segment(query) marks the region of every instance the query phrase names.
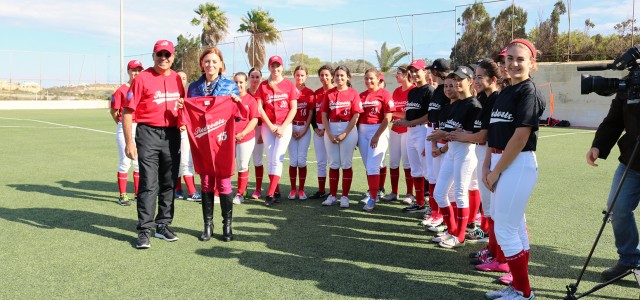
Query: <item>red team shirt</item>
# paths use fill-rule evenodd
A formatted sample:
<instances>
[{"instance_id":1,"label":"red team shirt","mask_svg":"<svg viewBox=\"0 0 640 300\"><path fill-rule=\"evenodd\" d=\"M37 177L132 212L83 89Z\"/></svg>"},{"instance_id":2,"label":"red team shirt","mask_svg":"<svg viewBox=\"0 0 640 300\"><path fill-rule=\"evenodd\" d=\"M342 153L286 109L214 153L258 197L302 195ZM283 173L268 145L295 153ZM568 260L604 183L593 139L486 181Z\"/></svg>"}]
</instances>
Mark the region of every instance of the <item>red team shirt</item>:
<instances>
[{"instance_id":1,"label":"red team shirt","mask_svg":"<svg viewBox=\"0 0 640 300\"><path fill-rule=\"evenodd\" d=\"M408 100L408 92L416 86L411 85L406 91L402 91L402 86L395 89L392 95L392 99L393 99L396 111L406 112L406 107ZM393 124L391 130L397 133L407 133L407 127L402 126L398 126ZM391 120L397 120L402 119L395 116Z\"/></svg>"},{"instance_id":2,"label":"red team shirt","mask_svg":"<svg viewBox=\"0 0 640 300\"><path fill-rule=\"evenodd\" d=\"M268 118L273 124L280 125L285 121L286 117L290 110L291 106L291 101L298 100L300 96L295 84L286 79L284 79L276 85L278 91L274 91L269 85L267 80L263 81L259 86L255 96L256 100L262 100L263 104L263 108Z\"/></svg>"},{"instance_id":3,"label":"red team shirt","mask_svg":"<svg viewBox=\"0 0 640 300\"><path fill-rule=\"evenodd\" d=\"M305 122L312 111L314 109L313 106L315 104L315 100L314 92L306 87L299 91L300 96L297 102L297 111L295 116L293 120L300 122Z\"/></svg>"},{"instance_id":4,"label":"red team shirt","mask_svg":"<svg viewBox=\"0 0 640 300\"><path fill-rule=\"evenodd\" d=\"M129 90L129 86L127 84L123 84L116 90L112 96L111 102L110 106L111 108L119 111L118 122L122 122L123 108L124 104L126 100L126 96ZM132 114L133 122L135 123L136 121L135 114Z\"/></svg>"},{"instance_id":5,"label":"red team shirt","mask_svg":"<svg viewBox=\"0 0 640 300\"><path fill-rule=\"evenodd\" d=\"M250 121L255 118L260 118L257 108L257 102L254 97L247 93L245 96L241 96L242 103L248 111L248 116L246 119L238 118L236 120L235 129L238 133L244 130ZM250 130L252 131L248 132L242 140L235 143L239 144L243 143L255 137L255 130Z\"/></svg>"},{"instance_id":6,"label":"red team shirt","mask_svg":"<svg viewBox=\"0 0 640 300\"><path fill-rule=\"evenodd\" d=\"M126 98L124 107L135 111L137 122L143 124L156 127L177 127L177 99L185 97L185 91L180 77L175 71L171 70L170 75L166 76L159 74L151 67L136 76L132 83Z\"/></svg>"},{"instance_id":7,"label":"red team shirt","mask_svg":"<svg viewBox=\"0 0 640 300\"><path fill-rule=\"evenodd\" d=\"M322 124L322 113L321 115L323 103L325 95L330 89L326 91L321 87L315 91L314 97L316 116L316 123L318 124Z\"/></svg>"},{"instance_id":8,"label":"red team shirt","mask_svg":"<svg viewBox=\"0 0 640 300\"><path fill-rule=\"evenodd\" d=\"M353 87L342 91L338 91L337 88L333 88L328 90L324 96L323 105L320 111L328 113L329 122L347 122L351 120L352 116L356 113L362 113L363 109L358 92Z\"/></svg>"},{"instance_id":9,"label":"red team shirt","mask_svg":"<svg viewBox=\"0 0 640 300\"><path fill-rule=\"evenodd\" d=\"M236 123L234 118L242 118L238 105L228 96L220 96L210 97L185 98L184 108L179 110L179 126L186 126L192 153L195 171L201 175L207 175L225 178L234 175L235 163L235 129Z\"/></svg>"},{"instance_id":10,"label":"red team shirt","mask_svg":"<svg viewBox=\"0 0 640 300\"><path fill-rule=\"evenodd\" d=\"M384 118L385 113L395 112L394 100L392 100L392 96L386 89L381 88L374 92L366 91L360 94L360 97L363 109L363 113L361 113L358 122L361 124L380 124Z\"/></svg>"}]
</instances>

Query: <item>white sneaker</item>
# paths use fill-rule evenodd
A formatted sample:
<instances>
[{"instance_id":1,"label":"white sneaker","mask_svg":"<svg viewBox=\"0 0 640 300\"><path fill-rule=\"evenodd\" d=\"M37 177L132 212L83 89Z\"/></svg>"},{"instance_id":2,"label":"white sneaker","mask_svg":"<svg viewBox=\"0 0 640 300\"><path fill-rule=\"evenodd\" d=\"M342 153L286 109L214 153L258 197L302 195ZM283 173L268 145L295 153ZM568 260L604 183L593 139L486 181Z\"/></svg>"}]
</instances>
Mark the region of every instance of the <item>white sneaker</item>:
<instances>
[{"instance_id":1,"label":"white sneaker","mask_svg":"<svg viewBox=\"0 0 640 300\"><path fill-rule=\"evenodd\" d=\"M308 198L304 191L302 190L301 189L298 193L298 199L301 200L307 200Z\"/></svg>"},{"instance_id":2,"label":"white sneaker","mask_svg":"<svg viewBox=\"0 0 640 300\"><path fill-rule=\"evenodd\" d=\"M335 196L331 195L329 195L326 200L322 202L322 205L325 206L331 206L337 203L337 200Z\"/></svg>"},{"instance_id":3,"label":"white sneaker","mask_svg":"<svg viewBox=\"0 0 640 300\"><path fill-rule=\"evenodd\" d=\"M415 197L411 195L407 195L402 201L403 204L409 205L413 203L415 201Z\"/></svg>"},{"instance_id":4,"label":"white sneaker","mask_svg":"<svg viewBox=\"0 0 640 300\"><path fill-rule=\"evenodd\" d=\"M243 200L243 196L239 194L236 194L233 199L233 204L242 204Z\"/></svg>"},{"instance_id":5,"label":"white sneaker","mask_svg":"<svg viewBox=\"0 0 640 300\"><path fill-rule=\"evenodd\" d=\"M464 242L460 242L456 236L451 236L451 238L444 240L443 241L439 243L439 246L444 248L451 249L460 247L464 246Z\"/></svg>"},{"instance_id":6,"label":"white sneaker","mask_svg":"<svg viewBox=\"0 0 640 300\"><path fill-rule=\"evenodd\" d=\"M381 190L378 190L376 199L375 200L376 204L377 203L383 199L384 199L385 195L385 191L384 193L383 189L379 189Z\"/></svg>"},{"instance_id":7,"label":"white sneaker","mask_svg":"<svg viewBox=\"0 0 640 300\"><path fill-rule=\"evenodd\" d=\"M444 232L444 234L440 236L438 236L432 239L431 241L435 243L439 243L443 241L452 237L448 232Z\"/></svg>"},{"instance_id":8,"label":"white sneaker","mask_svg":"<svg viewBox=\"0 0 640 300\"><path fill-rule=\"evenodd\" d=\"M394 193L391 193L386 195L383 200L386 201L394 201L398 200L398 195Z\"/></svg>"},{"instance_id":9,"label":"white sneaker","mask_svg":"<svg viewBox=\"0 0 640 300\"><path fill-rule=\"evenodd\" d=\"M511 293L499 298L496 299L501 300L530 300L535 299L533 292L530 292L530 296L528 298L523 296L523 293L514 289L513 288Z\"/></svg>"},{"instance_id":10,"label":"white sneaker","mask_svg":"<svg viewBox=\"0 0 640 300\"><path fill-rule=\"evenodd\" d=\"M349 206L349 200L347 196L342 196L340 202L340 207L343 208L348 208Z\"/></svg>"},{"instance_id":11,"label":"white sneaker","mask_svg":"<svg viewBox=\"0 0 640 300\"><path fill-rule=\"evenodd\" d=\"M435 227L441 225L443 222L443 218L441 217L437 217L429 216L428 218L423 220L421 223L423 226L430 227Z\"/></svg>"},{"instance_id":12,"label":"white sneaker","mask_svg":"<svg viewBox=\"0 0 640 300\"><path fill-rule=\"evenodd\" d=\"M369 198L369 191L368 189L364 197L364 198L359 201L360 204L366 204L368 202Z\"/></svg>"},{"instance_id":13,"label":"white sneaker","mask_svg":"<svg viewBox=\"0 0 640 300\"><path fill-rule=\"evenodd\" d=\"M508 295L515 291L512 286L507 286L507 287L500 290L488 292L484 296L488 299L498 299Z\"/></svg>"}]
</instances>

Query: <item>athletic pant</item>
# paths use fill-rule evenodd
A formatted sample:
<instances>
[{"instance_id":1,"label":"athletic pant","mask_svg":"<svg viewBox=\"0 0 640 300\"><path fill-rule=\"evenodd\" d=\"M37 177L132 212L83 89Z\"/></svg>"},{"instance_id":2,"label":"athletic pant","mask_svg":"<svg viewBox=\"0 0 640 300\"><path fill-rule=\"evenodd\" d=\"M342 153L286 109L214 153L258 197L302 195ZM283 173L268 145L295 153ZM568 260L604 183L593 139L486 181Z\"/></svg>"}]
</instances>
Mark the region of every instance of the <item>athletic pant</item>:
<instances>
[{"instance_id":1,"label":"athletic pant","mask_svg":"<svg viewBox=\"0 0 640 300\"><path fill-rule=\"evenodd\" d=\"M249 162L254 151L255 142L254 138L251 139L239 144L236 144L236 166L237 172L245 172L249 170Z\"/></svg>"},{"instance_id":2,"label":"athletic pant","mask_svg":"<svg viewBox=\"0 0 640 300\"><path fill-rule=\"evenodd\" d=\"M326 149L324 143L324 136L321 137L314 133L313 132L314 148L317 164L317 171L318 177L327 177L327 154ZM323 124L317 124L319 129L324 129Z\"/></svg>"},{"instance_id":3,"label":"athletic pant","mask_svg":"<svg viewBox=\"0 0 640 300\"><path fill-rule=\"evenodd\" d=\"M180 157L179 153L180 145L180 131L176 128L151 127L144 124L138 124L136 131L136 143L140 173L140 179L137 206L138 220L137 230L153 229L157 198L158 211L155 220L155 224L171 224L174 212L174 188L178 175Z\"/></svg>"},{"instance_id":4,"label":"athletic pant","mask_svg":"<svg viewBox=\"0 0 640 300\"><path fill-rule=\"evenodd\" d=\"M434 184L437 180L437 178L439 174L434 171L436 170L432 167L433 163L433 156L431 155L432 143L431 141L427 141L425 137L424 143L425 141L425 158L426 162L425 163L427 167L427 174L425 178L429 181L430 184ZM431 126L427 126L427 136L433 132L434 130L435 129Z\"/></svg>"},{"instance_id":5,"label":"athletic pant","mask_svg":"<svg viewBox=\"0 0 640 300\"><path fill-rule=\"evenodd\" d=\"M407 133L398 133L390 130L389 137L389 150L390 154L389 163L389 167L392 169L396 169L400 167L400 161L402 160L403 169L410 169L410 164L409 159L407 153Z\"/></svg>"},{"instance_id":6,"label":"athletic pant","mask_svg":"<svg viewBox=\"0 0 640 300\"><path fill-rule=\"evenodd\" d=\"M329 167L332 169L348 169L352 167L353 154L358 141L358 132L355 126L349 133L344 140L337 144L332 143L327 134L324 135L324 142L327 152ZM330 122L329 126L332 134L335 137L344 132L350 122Z\"/></svg>"},{"instance_id":7,"label":"athletic pant","mask_svg":"<svg viewBox=\"0 0 640 300\"><path fill-rule=\"evenodd\" d=\"M133 163L134 172L139 172L138 160L133 160L133 161L126 156L125 149L126 144L121 121L117 125L116 138L116 142L117 142L119 158L118 173L127 173ZM136 136L136 129L137 123L132 123L132 137L135 142Z\"/></svg>"},{"instance_id":8,"label":"athletic pant","mask_svg":"<svg viewBox=\"0 0 640 300\"><path fill-rule=\"evenodd\" d=\"M411 169L411 173L412 177L420 177L427 178L427 172L426 159L422 154L425 149L425 142L427 134L427 125L419 125L417 126L408 128L407 136L407 155L409 159Z\"/></svg>"},{"instance_id":9,"label":"athletic pant","mask_svg":"<svg viewBox=\"0 0 640 300\"><path fill-rule=\"evenodd\" d=\"M475 144L456 142L448 142L449 150L444 154L437 179L437 183L434 192L434 197L440 208L447 208L450 204L446 196L452 185L454 186L454 198L458 208L469 208L468 191L472 175L475 171L475 167L477 164L477 159L475 153Z\"/></svg>"},{"instance_id":10,"label":"athletic pant","mask_svg":"<svg viewBox=\"0 0 640 300\"><path fill-rule=\"evenodd\" d=\"M180 132L181 137L180 152L180 160L179 177L188 176L194 176L194 168L192 156L190 149L189 139L188 138L188 134L186 130Z\"/></svg>"},{"instance_id":11,"label":"athletic pant","mask_svg":"<svg viewBox=\"0 0 640 300\"><path fill-rule=\"evenodd\" d=\"M476 169L476 176L479 183L478 185L480 192L482 207L484 214L485 218L491 217L491 192L482 182L482 168L486 154L488 148L486 144L484 145L476 145L475 153L478 161Z\"/></svg>"},{"instance_id":12,"label":"athletic pant","mask_svg":"<svg viewBox=\"0 0 640 300\"><path fill-rule=\"evenodd\" d=\"M299 139L291 138L288 148L289 152L290 164L291 167L305 167L307 163L307 159L309 146L311 141L311 128ZM301 131L305 126L293 125L292 131Z\"/></svg>"},{"instance_id":13,"label":"athletic pant","mask_svg":"<svg viewBox=\"0 0 640 300\"><path fill-rule=\"evenodd\" d=\"M292 133L292 125L288 125L285 129L281 138L276 137L269 129L268 126L262 126L262 136L264 144L266 148L267 156L267 174L281 176L283 167L283 164L288 145L291 139ZM275 126L280 127L280 124Z\"/></svg>"},{"instance_id":14,"label":"athletic pant","mask_svg":"<svg viewBox=\"0 0 640 300\"><path fill-rule=\"evenodd\" d=\"M255 144L252 157L254 166L263 166L264 143L260 144L257 143L262 135L262 125L259 125L255 127Z\"/></svg>"},{"instance_id":15,"label":"athletic pant","mask_svg":"<svg viewBox=\"0 0 640 300\"><path fill-rule=\"evenodd\" d=\"M384 160L389 141L388 129L383 132L380 137L376 148L371 148L370 144L373 137L380 126L380 124L360 124L358 127L358 146L366 171L367 175L380 175L380 168L381 164Z\"/></svg>"},{"instance_id":16,"label":"athletic pant","mask_svg":"<svg viewBox=\"0 0 640 300\"><path fill-rule=\"evenodd\" d=\"M494 233L497 241L506 257L514 256L524 250L529 250L530 246L526 228L525 213L526 207L533 190L538 177L538 173L536 156L533 151L520 152L512 163L503 171L492 194L492 210L491 214L494 221ZM491 169L494 169L503 154L491 154Z\"/></svg>"}]
</instances>

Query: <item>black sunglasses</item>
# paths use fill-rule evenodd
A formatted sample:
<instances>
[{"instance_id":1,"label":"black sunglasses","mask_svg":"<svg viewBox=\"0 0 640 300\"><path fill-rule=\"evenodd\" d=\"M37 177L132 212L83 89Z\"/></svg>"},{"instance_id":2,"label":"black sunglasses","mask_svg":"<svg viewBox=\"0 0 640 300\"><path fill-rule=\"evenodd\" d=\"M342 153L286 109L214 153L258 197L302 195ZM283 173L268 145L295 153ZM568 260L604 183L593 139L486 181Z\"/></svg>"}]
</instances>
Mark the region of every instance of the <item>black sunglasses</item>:
<instances>
[{"instance_id":1,"label":"black sunglasses","mask_svg":"<svg viewBox=\"0 0 640 300\"><path fill-rule=\"evenodd\" d=\"M167 59L171 57L173 55L170 52L166 51L160 51L155 54L156 57L163 58L167 58Z\"/></svg>"}]
</instances>

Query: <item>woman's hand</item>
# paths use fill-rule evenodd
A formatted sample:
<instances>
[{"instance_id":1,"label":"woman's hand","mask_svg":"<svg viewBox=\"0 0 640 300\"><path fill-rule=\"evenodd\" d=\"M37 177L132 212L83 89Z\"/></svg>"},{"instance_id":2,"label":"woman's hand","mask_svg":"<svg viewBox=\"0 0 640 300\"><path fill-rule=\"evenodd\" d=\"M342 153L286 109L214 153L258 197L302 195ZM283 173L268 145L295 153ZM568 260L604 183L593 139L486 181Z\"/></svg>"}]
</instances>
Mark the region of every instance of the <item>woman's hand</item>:
<instances>
[{"instance_id":1,"label":"woman's hand","mask_svg":"<svg viewBox=\"0 0 640 300\"><path fill-rule=\"evenodd\" d=\"M241 98L238 96L234 94L231 94L231 97L233 101L237 103L241 102Z\"/></svg>"},{"instance_id":2,"label":"woman's hand","mask_svg":"<svg viewBox=\"0 0 640 300\"><path fill-rule=\"evenodd\" d=\"M314 133L315 132L317 136L321 137L325 136L324 135L325 130L324 129L316 128L318 129L314 129Z\"/></svg>"},{"instance_id":3,"label":"woman's hand","mask_svg":"<svg viewBox=\"0 0 640 300\"><path fill-rule=\"evenodd\" d=\"M176 108L178 109L182 109L184 106L184 100L183 98L179 98L176 103Z\"/></svg>"},{"instance_id":4,"label":"woman's hand","mask_svg":"<svg viewBox=\"0 0 640 300\"><path fill-rule=\"evenodd\" d=\"M374 135L371 140L370 145L371 148L374 149L377 147L379 141L379 137L378 137Z\"/></svg>"},{"instance_id":5,"label":"woman's hand","mask_svg":"<svg viewBox=\"0 0 640 300\"><path fill-rule=\"evenodd\" d=\"M340 134L336 137L337 143L338 143L342 141L346 138L347 134L344 132Z\"/></svg>"},{"instance_id":6,"label":"woman's hand","mask_svg":"<svg viewBox=\"0 0 640 300\"><path fill-rule=\"evenodd\" d=\"M245 136L246 135L242 132L238 132L240 133L236 134L235 138L236 140L236 142L240 142Z\"/></svg>"},{"instance_id":7,"label":"woman's hand","mask_svg":"<svg viewBox=\"0 0 640 300\"><path fill-rule=\"evenodd\" d=\"M500 177L500 173L492 171L490 171L483 180L483 183L484 181L486 187L492 192L495 192L495 187Z\"/></svg>"}]
</instances>

